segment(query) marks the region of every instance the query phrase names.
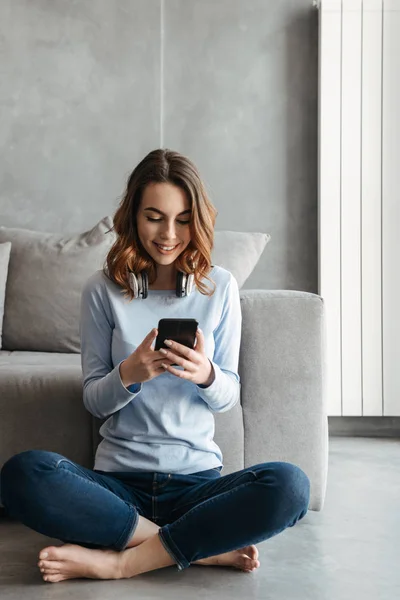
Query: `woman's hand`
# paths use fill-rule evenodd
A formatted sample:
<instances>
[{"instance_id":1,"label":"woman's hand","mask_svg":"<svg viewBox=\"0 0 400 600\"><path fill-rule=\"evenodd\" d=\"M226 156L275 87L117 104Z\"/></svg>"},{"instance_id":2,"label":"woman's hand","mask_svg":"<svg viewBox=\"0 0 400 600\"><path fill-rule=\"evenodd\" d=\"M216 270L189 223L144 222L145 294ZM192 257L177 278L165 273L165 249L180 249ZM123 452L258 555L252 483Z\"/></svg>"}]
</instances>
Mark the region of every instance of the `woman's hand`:
<instances>
[{"instance_id":1,"label":"woman's hand","mask_svg":"<svg viewBox=\"0 0 400 600\"><path fill-rule=\"evenodd\" d=\"M151 346L158 334L158 330L154 327L149 333L135 351L128 356L120 365L120 374L122 383L126 387L135 383L141 383L146 382L164 373L164 369L160 363L165 360L162 354L158 351L154 351Z\"/></svg>"},{"instance_id":2,"label":"woman's hand","mask_svg":"<svg viewBox=\"0 0 400 600\"><path fill-rule=\"evenodd\" d=\"M215 380L215 374L213 366L211 362L205 354L205 345L203 332L198 328L196 332L196 346L192 349L186 346L170 340L170 344L165 343L170 346L170 350L162 349L159 350L167 359L176 364L183 367L184 371L179 370L169 365L162 363L165 370L183 379L189 380L196 384L209 386Z\"/></svg>"}]
</instances>

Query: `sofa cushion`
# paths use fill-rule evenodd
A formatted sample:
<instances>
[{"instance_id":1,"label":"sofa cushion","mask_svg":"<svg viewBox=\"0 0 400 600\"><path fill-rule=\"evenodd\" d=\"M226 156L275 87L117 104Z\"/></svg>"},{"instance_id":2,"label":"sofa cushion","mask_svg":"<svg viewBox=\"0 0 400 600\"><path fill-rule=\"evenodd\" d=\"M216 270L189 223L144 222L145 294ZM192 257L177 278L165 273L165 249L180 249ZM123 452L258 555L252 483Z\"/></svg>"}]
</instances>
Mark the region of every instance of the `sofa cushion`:
<instances>
[{"instance_id":1,"label":"sofa cushion","mask_svg":"<svg viewBox=\"0 0 400 600\"><path fill-rule=\"evenodd\" d=\"M11 247L11 242L0 243L0 349L2 346L2 331L4 311L4 307L6 287L10 255Z\"/></svg>"},{"instance_id":2,"label":"sofa cushion","mask_svg":"<svg viewBox=\"0 0 400 600\"><path fill-rule=\"evenodd\" d=\"M112 217L106 217L91 230L75 235L65 236L22 229L0 227L0 242L12 241L8 280L6 290L3 329L3 350L80 353L79 323L81 290L88 277L103 266L108 252L116 238L113 231L106 233L112 226ZM233 272L240 288L252 272L270 238L269 234L261 233L223 231L215 232L212 262Z\"/></svg>"},{"instance_id":3,"label":"sofa cushion","mask_svg":"<svg viewBox=\"0 0 400 600\"><path fill-rule=\"evenodd\" d=\"M47 369L51 367L66 366L78 367L81 372L81 355L74 353L57 353L22 351L10 351L0 350L0 368L5 367L21 367L23 368L36 365L43 366Z\"/></svg>"},{"instance_id":4,"label":"sofa cushion","mask_svg":"<svg viewBox=\"0 0 400 600\"><path fill-rule=\"evenodd\" d=\"M6 294L3 329L3 349L14 350L29 350L59 352L79 352L79 310L82 285L95 270L102 268L106 255L114 240L112 233L106 234L113 222L107 216L89 231L69 236L65 236L22 229L0 228L0 242L6 240L12 241L12 246Z\"/></svg>"},{"instance_id":5,"label":"sofa cushion","mask_svg":"<svg viewBox=\"0 0 400 600\"><path fill-rule=\"evenodd\" d=\"M214 247L212 251L212 263L220 266L231 272L237 281L240 290L253 271L259 260L267 244L271 238L270 234L255 232L240 232L224 230L225 231L216 231L214 235Z\"/></svg>"}]
</instances>

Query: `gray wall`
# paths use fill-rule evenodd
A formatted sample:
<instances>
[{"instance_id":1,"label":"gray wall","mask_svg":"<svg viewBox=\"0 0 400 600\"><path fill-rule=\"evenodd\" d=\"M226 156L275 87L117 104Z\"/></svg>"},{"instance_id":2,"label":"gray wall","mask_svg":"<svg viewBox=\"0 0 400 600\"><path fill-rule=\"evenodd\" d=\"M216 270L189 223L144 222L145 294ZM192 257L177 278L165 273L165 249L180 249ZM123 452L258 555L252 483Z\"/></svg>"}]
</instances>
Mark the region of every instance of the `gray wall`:
<instances>
[{"instance_id":1,"label":"gray wall","mask_svg":"<svg viewBox=\"0 0 400 600\"><path fill-rule=\"evenodd\" d=\"M0 167L0 224L53 232L74 232L89 229L105 215L114 213L130 171L150 150L165 146L188 155L197 165L218 211L216 229L269 232L272 238L245 288L293 289L317 292L318 258L317 166L318 12L308 0L91 0L0 0L2 32L0 39L0 140L2 151Z\"/></svg>"}]
</instances>

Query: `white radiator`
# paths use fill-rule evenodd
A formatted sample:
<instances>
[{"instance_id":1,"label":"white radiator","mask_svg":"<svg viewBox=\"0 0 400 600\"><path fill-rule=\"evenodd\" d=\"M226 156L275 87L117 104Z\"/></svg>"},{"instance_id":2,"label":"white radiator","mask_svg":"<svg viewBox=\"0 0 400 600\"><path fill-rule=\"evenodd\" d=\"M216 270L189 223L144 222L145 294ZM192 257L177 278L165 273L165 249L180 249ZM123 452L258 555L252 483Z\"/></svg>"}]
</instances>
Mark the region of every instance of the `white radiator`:
<instances>
[{"instance_id":1,"label":"white radiator","mask_svg":"<svg viewBox=\"0 0 400 600\"><path fill-rule=\"evenodd\" d=\"M327 385L328 414L338 416L400 416L400 109L400 0L322 0L318 3L319 13L319 294L324 298L326 309Z\"/></svg>"}]
</instances>

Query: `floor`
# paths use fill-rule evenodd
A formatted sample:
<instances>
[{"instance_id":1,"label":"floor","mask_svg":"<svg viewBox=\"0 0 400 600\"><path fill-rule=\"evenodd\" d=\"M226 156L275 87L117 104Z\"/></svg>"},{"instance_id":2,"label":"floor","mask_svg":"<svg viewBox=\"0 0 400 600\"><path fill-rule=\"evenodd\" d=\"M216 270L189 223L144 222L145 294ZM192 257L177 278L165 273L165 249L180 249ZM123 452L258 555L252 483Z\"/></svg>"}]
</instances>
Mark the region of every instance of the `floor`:
<instances>
[{"instance_id":1,"label":"floor","mask_svg":"<svg viewBox=\"0 0 400 600\"><path fill-rule=\"evenodd\" d=\"M193 598L231 600L235 599L334 600L386 600L400 598L400 439L350 437L330 437L328 486L324 509L320 512L311 511L294 527L258 545L261 565L257 571L249 574L228 568L194 565L180 573L173 566L144 574L133 579L98 581L80 579L54 583L45 583L36 565L38 552L45 545L61 543L30 530L17 522L0 518L0 600L46 600L117 599L175 600Z\"/></svg>"}]
</instances>

